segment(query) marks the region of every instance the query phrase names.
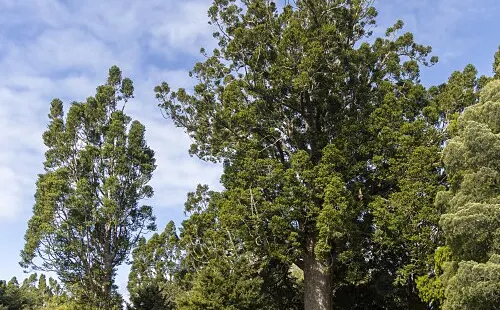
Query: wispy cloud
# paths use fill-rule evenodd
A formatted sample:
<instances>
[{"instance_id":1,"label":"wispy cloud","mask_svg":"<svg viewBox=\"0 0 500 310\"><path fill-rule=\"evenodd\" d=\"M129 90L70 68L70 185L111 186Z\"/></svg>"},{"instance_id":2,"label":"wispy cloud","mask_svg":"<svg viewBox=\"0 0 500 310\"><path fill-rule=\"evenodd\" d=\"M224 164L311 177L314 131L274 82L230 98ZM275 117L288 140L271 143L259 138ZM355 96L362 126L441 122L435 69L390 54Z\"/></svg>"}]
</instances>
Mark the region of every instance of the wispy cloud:
<instances>
[{"instance_id":1,"label":"wispy cloud","mask_svg":"<svg viewBox=\"0 0 500 310\"><path fill-rule=\"evenodd\" d=\"M172 0L153 0L142 2L127 0L98 1L34 0L28 1L0 0L0 125L0 195L2 202L0 206L0 247L10 251L1 257L0 279L22 274L17 263L27 219L31 216L36 177L42 170L44 148L41 137L46 127L49 103L53 97L61 98L67 106L72 101L81 101L95 92L95 87L106 80L107 69L114 64L120 66L126 76L135 80L136 98L127 105L127 113L145 124L148 144L155 150L158 166L151 183L155 190L154 198L146 202L154 207L160 229L169 219L180 220L187 191L195 189L197 183L206 183L217 188L221 167L202 162L188 155L189 137L162 116L154 98L153 87L166 79L175 87L189 87L194 83L188 76L188 71L197 59L199 46L212 47L211 32L206 13L208 3L203 0L176 1ZM121 269L118 281L123 291L126 282L127 266Z\"/></svg>"},{"instance_id":2,"label":"wispy cloud","mask_svg":"<svg viewBox=\"0 0 500 310\"><path fill-rule=\"evenodd\" d=\"M206 1L149 1L142 3L135 1L29 1L0 0L0 28L0 84L0 121L6 130L0 134L0 148L2 152L0 159L0 182L5 185L0 192L4 202L0 210L0 221L30 212L36 175L41 169L44 148L40 137L47 123L48 102L54 97L59 97L68 102L82 100L93 93L96 86L105 79L107 68L113 64L118 64L127 76L131 76L135 80L137 92L136 98L129 107L129 112L146 124L148 141L157 152L158 166L153 182L156 188L155 204L166 207L178 207L184 199L186 189L195 187L197 180L217 184L218 167L207 165L187 156L187 137L162 117L154 99L152 88L166 78L177 86L188 86L193 82L188 79L185 63L194 61L194 51L198 50L200 44L210 44L211 30L207 24Z\"/></svg>"}]
</instances>

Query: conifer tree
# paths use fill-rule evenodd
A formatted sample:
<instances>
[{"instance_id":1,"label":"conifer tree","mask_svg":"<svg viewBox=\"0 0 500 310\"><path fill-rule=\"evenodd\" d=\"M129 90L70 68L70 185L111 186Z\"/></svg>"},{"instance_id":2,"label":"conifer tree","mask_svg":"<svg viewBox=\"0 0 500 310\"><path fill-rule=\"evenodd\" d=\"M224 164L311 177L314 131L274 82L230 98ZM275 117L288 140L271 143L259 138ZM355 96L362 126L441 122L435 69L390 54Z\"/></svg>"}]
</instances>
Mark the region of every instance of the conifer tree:
<instances>
[{"instance_id":1,"label":"conifer tree","mask_svg":"<svg viewBox=\"0 0 500 310\"><path fill-rule=\"evenodd\" d=\"M148 185L155 167L154 153L147 145L145 139L145 127L139 121L133 121L124 112L125 105L133 96L134 88L131 79L123 78L119 67L112 66L106 84L98 87L95 96L87 98L86 102L73 102L65 116L62 101L55 99L51 102L48 127L43 136L43 140L48 149L45 154L44 171L38 178L32 217L29 221L25 237L26 242L22 254L22 267L55 272L63 283L72 293L85 309L110 309L121 307L121 300L114 283L116 268L126 260L127 256L136 243L142 232L154 228L154 220L151 207L139 204L141 199L153 196L153 189Z\"/></svg>"},{"instance_id":2,"label":"conifer tree","mask_svg":"<svg viewBox=\"0 0 500 310\"><path fill-rule=\"evenodd\" d=\"M130 293L131 309L138 310L161 310L176 309L174 300L178 290L176 286L175 278L179 268L180 252L179 241L174 223L170 221L161 234L156 233L148 240L141 238L132 253L132 261L131 270L129 275L128 288Z\"/></svg>"},{"instance_id":3,"label":"conifer tree","mask_svg":"<svg viewBox=\"0 0 500 310\"><path fill-rule=\"evenodd\" d=\"M184 127L194 142L189 152L205 160L224 162L223 192L210 196L208 205L202 200L195 203L200 211L190 218L194 247L211 249L196 269L204 274L215 252L220 259L246 254L259 266L271 266L274 261L289 267L279 278L286 279L289 269L295 265L304 272L304 308L308 310L361 307L414 308L425 306L417 300L414 279L425 267L426 259L438 244L434 237L439 214L432 206L433 197L441 184L438 151L444 139L438 125L441 108L431 109L431 97L419 81L419 66L433 64L437 59L429 57L431 48L416 44L411 33L397 34L404 24L400 21L387 30L386 36L367 43L377 13L368 0L351 1L299 0L279 8L273 1L249 0L239 4L231 0L215 0L209 11L211 22L218 30L213 34L220 44L211 54L204 52L206 60L195 65L191 75L199 81L192 93L182 89L172 92L166 82L155 89L161 105L177 126ZM404 287L397 293L392 287L397 279ZM404 233L398 237L396 227L404 227Z\"/></svg>"}]
</instances>

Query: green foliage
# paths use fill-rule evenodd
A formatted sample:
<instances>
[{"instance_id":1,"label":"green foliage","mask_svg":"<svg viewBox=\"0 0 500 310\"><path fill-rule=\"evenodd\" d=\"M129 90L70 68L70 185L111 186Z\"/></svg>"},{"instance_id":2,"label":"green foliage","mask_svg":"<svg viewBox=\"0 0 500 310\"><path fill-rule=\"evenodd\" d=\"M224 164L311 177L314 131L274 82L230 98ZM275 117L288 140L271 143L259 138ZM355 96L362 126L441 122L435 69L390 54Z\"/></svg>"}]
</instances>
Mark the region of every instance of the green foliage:
<instances>
[{"instance_id":1,"label":"green foliage","mask_svg":"<svg viewBox=\"0 0 500 310\"><path fill-rule=\"evenodd\" d=\"M43 274L38 278L37 274L32 274L27 278L26 278L20 286L16 278L12 278L8 283L6 281L0 280L0 309L5 310L30 310L53 309L57 309L67 301L67 296L66 294L55 280L50 277L48 285L45 277Z\"/></svg>"},{"instance_id":2,"label":"green foliage","mask_svg":"<svg viewBox=\"0 0 500 310\"><path fill-rule=\"evenodd\" d=\"M439 86L430 88L429 92L433 99L430 105L424 108L423 113L431 120L437 123L439 128L447 128L447 134L452 136L456 133L457 117L463 112L465 108L478 102L479 92L488 79L483 76L477 79L477 71L475 67L471 65L467 65L462 72L458 71L453 72L446 83Z\"/></svg>"},{"instance_id":3,"label":"green foliage","mask_svg":"<svg viewBox=\"0 0 500 310\"><path fill-rule=\"evenodd\" d=\"M214 208L214 200L210 198L218 193L209 192L207 186L199 186L195 193L189 193L185 211L192 216L182 223L180 239L178 238L173 223L169 223L163 233L154 235L147 241L143 238L133 253L133 261L128 286L132 304L130 309L289 309L301 309L298 288L289 272L289 266L275 261L264 260L244 249L244 244L235 238L226 226L218 220L218 209Z\"/></svg>"},{"instance_id":4,"label":"green foliage","mask_svg":"<svg viewBox=\"0 0 500 310\"><path fill-rule=\"evenodd\" d=\"M500 46L498 50L496 53L494 58L493 69L494 77L498 79L499 77L500 79Z\"/></svg>"},{"instance_id":5,"label":"green foliage","mask_svg":"<svg viewBox=\"0 0 500 310\"><path fill-rule=\"evenodd\" d=\"M448 138L457 134L458 126L458 118L466 108L475 104L479 101L479 93L489 79L483 76L477 78L477 70L471 65L467 65L462 72L458 71L453 72L447 82L437 87L431 87L428 92L432 99L429 105L422 110L428 119L437 124L437 128L441 129L439 138L443 145ZM440 308L444 300L444 284L440 277L443 273L445 262L451 260L451 253L448 247L438 247L432 259L432 248L427 247L428 262L434 260L434 266L427 264L427 275L422 275L417 278L416 282L419 293L421 299L435 308ZM452 174L440 173L441 183L444 187L434 187L434 191L429 198L427 205L428 210L435 210L427 215L433 214L433 221L434 223L439 219L440 215L446 211L450 192L443 191L446 187L456 183L456 177ZM441 230L435 227L432 235L439 245L443 243ZM435 158L440 155L437 152L427 155ZM431 202L435 196L434 207ZM440 162L438 166L440 170L442 165ZM422 264L422 260L416 262ZM411 235L407 236L412 239Z\"/></svg>"},{"instance_id":6,"label":"green foliage","mask_svg":"<svg viewBox=\"0 0 500 310\"><path fill-rule=\"evenodd\" d=\"M454 275L448 280L445 294L446 298L443 309L468 309L483 310L498 309L500 306L500 256L494 254L489 261L485 263L479 263L472 261L461 261L455 266Z\"/></svg>"},{"instance_id":7,"label":"green foliage","mask_svg":"<svg viewBox=\"0 0 500 310\"><path fill-rule=\"evenodd\" d=\"M450 190L438 194L436 202L446 207L446 213L441 218L440 222L446 238L446 243L452 254L445 266L441 279L445 288L445 300L442 309L495 309L500 307L500 280L499 276L500 232L500 160L500 80L494 78L482 89L479 103L465 109L462 115L458 118L456 135L448 142L443 152L443 160L451 181Z\"/></svg>"},{"instance_id":8,"label":"green foliage","mask_svg":"<svg viewBox=\"0 0 500 310\"><path fill-rule=\"evenodd\" d=\"M446 184L440 170L439 150L446 138L445 129L454 116L475 100L476 72L472 66L454 76L452 83L429 92L419 83L419 66L434 64L438 59L429 56L432 49L415 43L411 33L398 34L404 24L399 20L384 36L366 44L377 13L369 1L300 1L278 8L274 2L255 0L241 2L215 0L209 11L211 23L220 29L214 35L219 45L204 61L196 64L191 74L198 82L192 93L182 89L172 91L166 82L155 89L161 106L177 125L186 129L193 141L190 152L205 160L224 162L224 173L221 179L225 189L202 198L192 195L188 201L188 211L195 210L184 224L181 239L186 241L186 261L190 263L193 291L204 285L207 293L221 278L232 278L214 267L227 265L226 260L232 261L241 255L251 257L256 271L274 261L287 267L285 279L289 278L288 270L293 264L304 271L305 309L326 309L332 307L332 298L337 308L368 308L415 309L426 307L418 300L415 279L433 266L433 253L441 241L437 228L440 212L432 203L437 191ZM213 300L229 302L236 292L229 290L222 296L193 293L185 298L204 299L208 308ZM252 277L256 282L240 284L258 287L269 273L260 272ZM447 96L458 96L459 91L467 91L461 101L453 105ZM214 282L206 281L207 273ZM194 207L189 202L196 197Z\"/></svg>"},{"instance_id":9,"label":"green foliage","mask_svg":"<svg viewBox=\"0 0 500 310\"><path fill-rule=\"evenodd\" d=\"M262 283L262 279L258 277L254 267L244 260L249 259L244 257L239 261L212 260L196 273L192 283L191 289L178 297L177 301L179 309L187 310L216 309L227 310L264 309L265 300L260 290Z\"/></svg>"},{"instance_id":10,"label":"green foliage","mask_svg":"<svg viewBox=\"0 0 500 310\"><path fill-rule=\"evenodd\" d=\"M25 237L26 243L21 255L23 267L56 272L60 279L86 310L91 307L111 309L122 304L114 283L116 267L123 262L143 231L154 228L154 219L151 207L138 205L141 199L152 197L153 191L148 183L155 168L154 152L147 146L144 138L145 128L140 122L134 121L123 112L126 102L133 97L132 81L127 78L122 78L120 69L115 66L110 69L107 83L98 87L96 95L81 103L73 102L65 116L62 102L55 98L51 103L48 128L43 135L43 140L48 149L44 164L45 172L38 177L33 215L29 222Z\"/></svg>"},{"instance_id":11,"label":"green foliage","mask_svg":"<svg viewBox=\"0 0 500 310\"><path fill-rule=\"evenodd\" d=\"M141 238L132 253L132 264L129 276L128 289L130 293L130 300L132 304L130 308L136 310L175 309L174 301L176 290L174 278L178 270L178 263L180 256L179 239L177 235L175 226L173 222L169 222L161 234L155 234L148 240Z\"/></svg>"},{"instance_id":12,"label":"green foliage","mask_svg":"<svg viewBox=\"0 0 500 310\"><path fill-rule=\"evenodd\" d=\"M220 214L223 209L217 206L228 202L218 193L210 192L206 186L198 186L196 193L189 193L186 205L186 210L191 216L182 223L180 243L184 252L180 265L181 271L179 275L180 285L183 291L176 300L178 309L301 309L300 287L290 273L290 265L268 257L259 256L238 236L242 233L229 226L230 222L226 216L236 220L234 214ZM247 229L243 226L239 229Z\"/></svg>"},{"instance_id":13,"label":"green foliage","mask_svg":"<svg viewBox=\"0 0 500 310\"><path fill-rule=\"evenodd\" d=\"M445 264L452 260L452 254L450 248L446 246L437 248L434 257L435 265L432 274L428 275L420 276L416 282L419 293L421 299L434 307L439 309L439 308L443 303L445 299L445 288L440 276L442 276L444 271Z\"/></svg>"}]
</instances>

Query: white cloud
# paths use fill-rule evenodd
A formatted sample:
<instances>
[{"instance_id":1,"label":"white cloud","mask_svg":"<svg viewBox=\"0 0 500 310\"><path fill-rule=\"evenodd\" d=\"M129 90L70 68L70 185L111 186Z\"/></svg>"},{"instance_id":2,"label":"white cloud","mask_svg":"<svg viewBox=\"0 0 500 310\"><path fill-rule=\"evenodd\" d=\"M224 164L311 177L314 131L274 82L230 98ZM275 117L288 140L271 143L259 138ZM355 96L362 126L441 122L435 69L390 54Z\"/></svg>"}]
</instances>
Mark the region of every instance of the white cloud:
<instances>
[{"instance_id":1,"label":"white cloud","mask_svg":"<svg viewBox=\"0 0 500 310\"><path fill-rule=\"evenodd\" d=\"M182 5L175 5L173 9L179 13L172 16L168 23L158 23L151 28L152 37L150 44L153 49L160 51L166 47L180 47L189 54L198 53L200 47L207 47L214 46L210 36L211 30L207 23L207 16L206 12L207 8L206 2L193 2ZM193 22L189 23L185 23L185 16L190 16Z\"/></svg>"},{"instance_id":2,"label":"white cloud","mask_svg":"<svg viewBox=\"0 0 500 310\"><path fill-rule=\"evenodd\" d=\"M495 27L500 10L500 2L496 0L421 0L417 1L395 0L376 0L375 5L379 13L378 22L379 26L375 31L378 36L383 35L387 27L392 25L398 19L402 19L405 23L404 32L408 31L414 33L415 41L421 44L433 46L433 54L439 57L439 63L430 70L424 69L422 73L422 79L426 85L435 85L445 82L449 75L456 70L461 70L469 63L474 64L481 74L490 74L492 57L500 41L496 40L498 36Z\"/></svg>"},{"instance_id":3,"label":"white cloud","mask_svg":"<svg viewBox=\"0 0 500 310\"><path fill-rule=\"evenodd\" d=\"M1 177L0 181L4 186L0 187L0 196L4 202L0 210L0 218L4 218L11 219L17 216L17 209L5 204L19 204L22 202L20 198L22 194L22 188L18 186L13 187L9 187L5 186L7 184L17 184L22 183L22 180L19 180L12 168L4 166L0 166L0 171Z\"/></svg>"},{"instance_id":4,"label":"white cloud","mask_svg":"<svg viewBox=\"0 0 500 310\"><path fill-rule=\"evenodd\" d=\"M394 0L387 1L377 1L380 14L381 26L380 32L384 32L386 28L398 19L405 21L405 27L404 31L411 31L418 37L415 39L424 44L428 44L432 43L435 51L440 52L448 47L450 49L450 43L455 47L461 43L458 37L450 42L450 37L454 36L453 32L458 22L466 12L461 7L466 2L470 2L470 0L462 0L458 1L448 0L442 0L438 1L430 0L412 1ZM448 56L459 55L449 53ZM449 57L441 57L445 60Z\"/></svg>"},{"instance_id":5,"label":"white cloud","mask_svg":"<svg viewBox=\"0 0 500 310\"><path fill-rule=\"evenodd\" d=\"M187 75L194 63L200 46L213 47L207 15L208 2L201 0L182 1L168 0L153 0L142 2L128 0L90 1L37 0L25 1L0 0L0 109L0 198L0 247L14 249L5 259L6 265L0 267L0 278L9 278L14 275L23 277L16 263L27 220L31 214L37 174L42 172L44 146L41 137L46 127L49 104L53 97L62 98L67 106L71 101L81 101L94 93L96 86L105 81L108 68L114 64L120 66L125 75L135 80L136 98L127 105L127 113L145 124L148 144L155 150L158 167L151 182L155 190L154 198L146 202L154 207L161 226L172 214L179 221L186 194L202 182L217 187L220 171L220 166L204 163L188 155L189 139L184 132L162 117L153 92L153 87L167 79L173 88L193 86L193 81ZM117 280L124 294L128 266L122 268ZM3 238L9 233L20 237L15 239Z\"/></svg>"}]
</instances>

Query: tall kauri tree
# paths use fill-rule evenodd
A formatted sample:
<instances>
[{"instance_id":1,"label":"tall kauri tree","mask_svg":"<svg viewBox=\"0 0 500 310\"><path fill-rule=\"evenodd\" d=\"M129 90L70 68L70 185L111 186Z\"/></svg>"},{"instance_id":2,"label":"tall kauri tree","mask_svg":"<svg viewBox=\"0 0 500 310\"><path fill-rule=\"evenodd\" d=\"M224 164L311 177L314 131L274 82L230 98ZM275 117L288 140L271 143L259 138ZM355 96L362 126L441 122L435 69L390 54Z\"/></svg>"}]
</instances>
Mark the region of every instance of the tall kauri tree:
<instances>
[{"instance_id":1,"label":"tall kauri tree","mask_svg":"<svg viewBox=\"0 0 500 310\"><path fill-rule=\"evenodd\" d=\"M437 152L442 141L437 125L439 118L423 112L430 100L426 89L419 84L419 66L434 63L436 59L426 60L432 49L415 43L411 34L396 35L403 25L400 21L387 30L386 36L366 44L377 13L368 0L299 0L279 10L273 1L247 0L238 4L231 0L215 0L209 11L211 23L219 29L214 33L218 46L204 61L197 64L191 74L199 81L192 94L181 88L173 93L166 82L156 88L160 105L179 127L184 127L194 142L189 152L205 160L225 162L222 183L226 190L210 198L211 222L220 229L204 228L203 234L196 228L194 246L203 247L204 240L212 240L215 233L227 243L265 265L273 261L301 268L304 274L304 308L308 310L340 308L414 308L408 298L397 299L390 296L397 271L403 270L401 278L410 289L404 292L405 296L415 295L413 279L418 268L410 264L434 251L433 232L439 217L430 205L440 182ZM406 227L408 236L417 231L417 237L410 241L394 236L397 227ZM388 246L390 238L398 238L394 251ZM221 249L221 256L230 256L233 251ZM199 267L205 273L208 263Z\"/></svg>"},{"instance_id":2,"label":"tall kauri tree","mask_svg":"<svg viewBox=\"0 0 500 310\"><path fill-rule=\"evenodd\" d=\"M112 66L106 84L98 87L96 95L83 102L73 102L65 117L62 102L56 99L51 102L48 130L43 134L43 140L48 149L45 154L44 173L39 175L32 217L29 222L25 237L26 243L21 254L23 267L55 272L85 309L111 309L121 304L114 282L116 267L123 263L143 231L155 228L151 207L139 204L141 199L152 197L153 191L148 183L155 168L154 152L147 146L144 135L146 129L139 121L133 121L124 112L125 103L133 97L133 85L131 79L123 78L119 67Z\"/></svg>"},{"instance_id":3,"label":"tall kauri tree","mask_svg":"<svg viewBox=\"0 0 500 310\"><path fill-rule=\"evenodd\" d=\"M497 52L494 63L495 77L482 89L479 103L466 109L458 119L455 136L448 141L443 153L443 159L450 182L450 190L441 192L436 196L436 203L448 212L441 217L441 223L446 239L446 247L437 252L447 254L444 260L438 288L442 289L443 309L447 310L464 309L500 309L500 91L499 66L500 52Z\"/></svg>"}]
</instances>

